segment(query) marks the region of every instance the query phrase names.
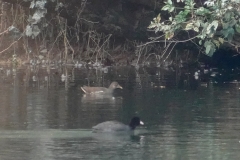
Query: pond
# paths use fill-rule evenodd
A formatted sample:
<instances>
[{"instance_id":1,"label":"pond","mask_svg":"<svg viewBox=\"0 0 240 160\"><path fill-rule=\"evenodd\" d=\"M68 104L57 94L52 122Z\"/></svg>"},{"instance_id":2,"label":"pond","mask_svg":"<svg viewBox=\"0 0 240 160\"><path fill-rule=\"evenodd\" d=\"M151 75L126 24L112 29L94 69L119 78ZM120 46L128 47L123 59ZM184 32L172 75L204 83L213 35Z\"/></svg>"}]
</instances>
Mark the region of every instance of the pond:
<instances>
[{"instance_id":1,"label":"pond","mask_svg":"<svg viewBox=\"0 0 240 160\"><path fill-rule=\"evenodd\" d=\"M238 77L220 83L214 76L209 78L198 76L192 72L187 73L180 70L164 70L156 68L112 67L108 68L83 68L48 66L27 66L17 69L2 66L0 73L0 160L64 160L87 159L152 159L175 160L181 159L185 160L202 159L240 159L240 115L240 88ZM91 127L104 121L117 120L127 124L133 116L139 116L145 125L136 128L134 135L117 135L109 133L105 134L92 133ZM113 81L119 82L123 89L116 89L112 95L85 95L79 88L84 85L97 86L108 86Z\"/></svg>"}]
</instances>

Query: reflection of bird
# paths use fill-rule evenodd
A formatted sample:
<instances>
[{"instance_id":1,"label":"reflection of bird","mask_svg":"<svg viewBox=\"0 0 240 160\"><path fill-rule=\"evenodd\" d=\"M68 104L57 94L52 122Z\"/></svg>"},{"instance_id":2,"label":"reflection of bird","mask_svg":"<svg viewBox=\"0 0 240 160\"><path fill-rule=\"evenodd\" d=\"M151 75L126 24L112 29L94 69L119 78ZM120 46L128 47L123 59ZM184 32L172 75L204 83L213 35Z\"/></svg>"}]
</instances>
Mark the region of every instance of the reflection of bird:
<instances>
[{"instance_id":1,"label":"reflection of bird","mask_svg":"<svg viewBox=\"0 0 240 160\"><path fill-rule=\"evenodd\" d=\"M122 106L121 103L122 105L122 97L116 96L118 97L115 97L111 94L84 94L81 98L81 99L82 104L87 104L88 106L92 104L96 104L96 103L100 105L107 105L105 104L113 106L115 109Z\"/></svg>"},{"instance_id":2,"label":"reflection of bird","mask_svg":"<svg viewBox=\"0 0 240 160\"><path fill-rule=\"evenodd\" d=\"M130 122L129 125L126 125L120 122L116 121L109 121L103 122L93 127L93 132L118 132L120 131L124 132L133 131L136 127L140 125L144 125L144 124L140 119L139 117L133 117Z\"/></svg>"},{"instance_id":3,"label":"reflection of bird","mask_svg":"<svg viewBox=\"0 0 240 160\"><path fill-rule=\"evenodd\" d=\"M80 88L85 92L83 93L90 94L96 94L100 93L105 94L109 94L113 93L114 89L118 88L122 89L122 87L117 83L119 82L112 82L108 88L102 87L94 87L84 86Z\"/></svg>"},{"instance_id":4,"label":"reflection of bird","mask_svg":"<svg viewBox=\"0 0 240 160\"><path fill-rule=\"evenodd\" d=\"M114 97L110 94L111 95L107 94L85 94L84 96L83 94L82 101L85 102L90 102L94 100L102 100L109 101L107 100L111 101L114 101L115 99L115 97Z\"/></svg>"}]
</instances>

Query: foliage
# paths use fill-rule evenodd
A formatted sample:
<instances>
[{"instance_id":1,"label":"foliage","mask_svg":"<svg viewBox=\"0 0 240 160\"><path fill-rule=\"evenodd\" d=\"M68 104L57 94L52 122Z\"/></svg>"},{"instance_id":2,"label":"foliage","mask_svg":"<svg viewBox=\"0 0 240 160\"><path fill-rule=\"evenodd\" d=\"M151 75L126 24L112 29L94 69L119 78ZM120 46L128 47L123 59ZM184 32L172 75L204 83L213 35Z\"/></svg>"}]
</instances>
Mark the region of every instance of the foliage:
<instances>
[{"instance_id":1,"label":"foliage","mask_svg":"<svg viewBox=\"0 0 240 160\"><path fill-rule=\"evenodd\" d=\"M29 15L28 21L28 25L26 27L26 33L25 31L26 36L34 38L40 33L42 29L48 26L48 22L47 24L43 19L45 19L46 13L47 15L47 10L45 6L48 2L54 2L57 0L23 0L26 2L31 2L31 3L29 8L34 11L33 15ZM62 3L57 3L56 5L56 9L55 10L59 9L58 8L63 6Z\"/></svg>"},{"instance_id":2,"label":"foliage","mask_svg":"<svg viewBox=\"0 0 240 160\"><path fill-rule=\"evenodd\" d=\"M205 52L208 56L212 56L216 49L222 44L227 43L237 48L240 43L234 40L234 36L240 33L240 0L206 0L202 6L199 1L189 0L177 0L176 6L172 0L166 0L165 5L161 10L169 12L169 20L162 20L161 14L154 18L148 28L153 30L156 32L162 32L165 36L165 41L172 41L173 37L180 31L184 31L189 32L190 30L194 31L195 35L189 35L193 36L186 40L178 40L178 42L184 42L192 40L197 40L199 45L203 45L205 48ZM185 6L182 8L177 7L181 2Z\"/></svg>"}]
</instances>

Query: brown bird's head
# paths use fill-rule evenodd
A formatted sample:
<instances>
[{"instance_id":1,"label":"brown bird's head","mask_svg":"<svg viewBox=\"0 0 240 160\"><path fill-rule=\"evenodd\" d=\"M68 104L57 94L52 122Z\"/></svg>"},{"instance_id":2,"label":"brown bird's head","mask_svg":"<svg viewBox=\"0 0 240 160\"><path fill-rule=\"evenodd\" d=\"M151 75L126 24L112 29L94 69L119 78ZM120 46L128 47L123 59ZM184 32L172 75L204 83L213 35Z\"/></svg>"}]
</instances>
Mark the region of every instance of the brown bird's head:
<instances>
[{"instance_id":1,"label":"brown bird's head","mask_svg":"<svg viewBox=\"0 0 240 160\"><path fill-rule=\"evenodd\" d=\"M110 88L114 89L118 88L122 89L122 86L119 85L118 82L112 82L109 87Z\"/></svg>"}]
</instances>

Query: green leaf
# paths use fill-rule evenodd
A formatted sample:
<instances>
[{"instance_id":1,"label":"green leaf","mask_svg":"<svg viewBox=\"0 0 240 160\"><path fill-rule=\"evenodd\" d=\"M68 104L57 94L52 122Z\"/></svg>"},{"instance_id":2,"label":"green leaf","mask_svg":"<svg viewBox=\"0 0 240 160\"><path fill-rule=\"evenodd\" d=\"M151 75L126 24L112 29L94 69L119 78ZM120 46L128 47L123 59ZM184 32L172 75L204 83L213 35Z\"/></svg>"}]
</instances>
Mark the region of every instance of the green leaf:
<instances>
[{"instance_id":1,"label":"green leaf","mask_svg":"<svg viewBox=\"0 0 240 160\"><path fill-rule=\"evenodd\" d=\"M188 10L183 10L185 11L181 11L177 14L179 15L176 15L174 20L178 23L180 23L186 21L186 18L188 14L190 11Z\"/></svg>"},{"instance_id":2,"label":"green leaf","mask_svg":"<svg viewBox=\"0 0 240 160\"><path fill-rule=\"evenodd\" d=\"M230 27L232 27L236 25L237 21L233 18L228 22Z\"/></svg>"},{"instance_id":3,"label":"green leaf","mask_svg":"<svg viewBox=\"0 0 240 160\"><path fill-rule=\"evenodd\" d=\"M215 45L211 46L211 48L208 54L207 55L211 57L212 57L215 51L216 51L216 47L214 46Z\"/></svg>"},{"instance_id":4,"label":"green leaf","mask_svg":"<svg viewBox=\"0 0 240 160\"><path fill-rule=\"evenodd\" d=\"M200 40L199 43L199 45L202 45L202 40Z\"/></svg>"},{"instance_id":5,"label":"green leaf","mask_svg":"<svg viewBox=\"0 0 240 160\"><path fill-rule=\"evenodd\" d=\"M174 36L174 32L166 32L165 37L165 39L169 40L170 39Z\"/></svg>"},{"instance_id":6,"label":"green leaf","mask_svg":"<svg viewBox=\"0 0 240 160\"><path fill-rule=\"evenodd\" d=\"M210 14L210 11L207 9L203 7L201 7L199 8L195 11L196 16L197 15L201 15L202 16L208 14Z\"/></svg>"},{"instance_id":7,"label":"green leaf","mask_svg":"<svg viewBox=\"0 0 240 160\"><path fill-rule=\"evenodd\" d=\"M175 7L172 6L169 10L169 12L173 12L175 8Z\"/></svg>"},{"instance_id":8,"label":"green leaf","mask_svg":"<svg viewBox=\"0 0 240 160\"><path fill-rule=\"evenodd\" d=\"M199 32L199 28L198 27L194 27L193 29L195 32Z\"/></svg>"},{"instance_id":9,"label":"green leaf","mask_svg":"<svg viewBox=\"0 0 240 160\"><path fill-rule=\"evenodd\" d=\"M146 28L150 29L154 28L158 25L152 23Z\"/></svg>"},{"instance_id":10,"label":"green leaf","mask_svg":"<svg viewBox=\"0 0 240 160\"><path fill-rule=\"evenodd\" d=\"M189 10L191 9L191 7L187 5L183 8Z\"/></svg>"},{"instance_id":11,"label":"green leaf","mask_svg":"<svg viewBox=\"0 0 240 160\"><path fill-rule=\"evenodd\" d=\"M188 23L185 28L185 30L189 30L193 29L194 25L193 27L193 23Z\"/></svg>"},{"instance_id":12,"label":"green leaf","mask_svg":"<svg viewBox=\"0 0 240 160\"><path fill-rule=\"evenodd\" d=\"M227 21L231 20L232 14L232 12L227 12L224 14L224 18L226 22Z\"/></svg>"},{"instance_id":13,"label":"green leaf","mask_svg":"<svg viewBox=\"0 0 240 160\"><path fill-rule=\"evenodd\" d=\"M192 10L193 9L195 4L193 0L186 0L185 5L186 10L187 9L191 9Z\"/></svg>"},{"instance_id":14,"label":"green leaf","mask_svg":"<svg viewBox=\"0 0 240 160\"><path fill-rule=\"evenodd\" d=\"M198 20L193 24L197 27L200 27L201 23L201 22L202 21Z\"/></svg>"},{"instance_id":15,"label":"green leaf","mask_svg":"<svg viewBox=\"0 0 240 160\"><path fill-rule=\"evenodd\" d=\"M205 51L207 55L209 54L211 49L211 45L209 43L206 47L206 50Z\"/></svg>"},{"instance_id":16,"label":"green leaf","mask_svg":"<svg viewBox=\"0 0 240 160\"><path fill-rule=\"evenodd\" d=\"M181 28L181 25L179 24L177 24L172 27L173 30L177 30Z\"/></svg>"},{"instance_id":17,"label":"green leaf","mask_svg":"<svg viewBox=\"0 0 240 160\"><path fill-rule=\"evenodd\" d=\"M221 30L221 34L225 37L223 38L227 38L229 42L230 41L231 41L233 37L233 36L235 33L234 29L232 28L229 28Z\"/></svg>"},{"instance_id":18,"label":"green leaf","mask_svg":"<svg viewBox=\"0 0 240 160\"><path fill-rule=\"evenodd\" d=\"M217 29L218 25L218 21L217 20L213 21L210 25L209 23L208 26L204 26L203 30L203 34L204 32L207 36L208 34L208 37L212 38L214 35Z\"/></svg>"},{"instance_id":19,"label":"green leaf","mask_svg":"<svg viewBox=\"0 0 240 160\"><path fill-rule=\"evenodd\" d=\"M167 3L172 5L172 0L167 0Z\"/></svg>"},{"instance_id":20,"label":"green leaf","mask_svg":"<svg viewBox=\"0 0 240 160\"><path fill-rule=\"evenodd\" d=\"M215 20L210 24L208 25L206 33L209 34L215 32L218 26L218 22L219 21Z\"/></svg>"},{"instance_id":21,"label":"green leaf","mask_svg":"<svg viewBox=\"0 0 240 160\"><path fill-rule=\"evenodd\" d=\"M222 23L222 25L223 29L227 29L229 27L229 23Z\"/></svg>"},{"instance_id":22,"label":"green leaf","mask_svg":"<svg viewBox=\"0 0 240 160\"><path fill-rule=\"evenodd\" d=\"M161 17L160 13L159 13L155 20L156 23L160 23L161 19Z\"/></svg>"},{"instance_id":23,"label":"green leaf","mask_svg":"<svg viewBox=\"0 0 240 160\"><path fill-rule=\"evenodd\" d=\"M173 12L175 8L172 4L167 3L164 7L163 5L163 8L160 10L170 11L168 12Z\"/></svg>"},{"instance_id":24,"label":"green leaf","mask_svg":"<svg viewBox=\"0 0 240 160\"><path fill-rule=\"evenodd\" d=\"M235 29L239 34L240 32L240 25L238 24L235 25Z\"/></svg>"},{"instance_id":25,"label":"green leaf","mask_svg":"<svg viewBox=\"0 0 240 160\"><path fill-rule=\"evenodd\" d=\"M224 39L220 37L218 39L221 44L225 43L224 42Z\"/></svg>"},{"instance_id":26,"label":"green leaf","mask_svg":"<svg viewBox=\"0 0 240 160\"><path fill-rule=\"evenodd\" d=\"M169 10L170 6L168 4L164 6L163 7L161 10L166 10L164 11Z\"/></svg>"},{"instance_id":27,"label":"green leaf","mask_svg":"<svg viewBox=\"0 0 240 160\"><path fill-rule=\"evenodd\" d=\"M219 49L220 44L218 40L213 40L213 42Z\"/></svg>"},{"instance_id":28,"label":"green leaf","mask_svg":"<svg viewBox=\"0 0 240 160\"><path fill-rule=\"evenodd\" d=\"M210 41L205 41L204 45L205 49L205 51L206 55L207 55L211 57L216 50L216 46Z\"/></svg>"},{"instance_id":29,"label":"green leaf","mask_svg":"<svg viewBox=\"0 0 240 160\"><path fill-rule=\"evenodd\" d=\"M217 29L218 25L218 20L214 20L211 24L215 27L215 31Z\"/></svg>"}]
</instances>

